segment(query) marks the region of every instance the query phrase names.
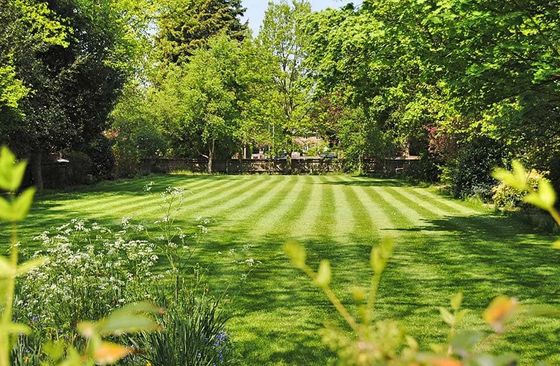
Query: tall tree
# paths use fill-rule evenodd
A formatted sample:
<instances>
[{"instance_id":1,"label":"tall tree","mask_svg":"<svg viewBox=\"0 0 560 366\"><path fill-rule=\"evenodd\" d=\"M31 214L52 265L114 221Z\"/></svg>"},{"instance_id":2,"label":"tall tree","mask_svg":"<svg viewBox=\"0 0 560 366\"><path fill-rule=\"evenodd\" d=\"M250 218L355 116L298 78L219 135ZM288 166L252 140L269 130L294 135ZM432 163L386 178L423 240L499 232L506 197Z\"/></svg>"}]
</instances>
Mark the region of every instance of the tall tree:
<instances>
[{"instance_id":1,"label":"tall tree","mask_svg":"<svg viewBox=\"0 0 560 366\"><path fill-rule=\"evenodd\" d=\"M311 99L309 96L311 88L307 87L305 83L305 77L308 72L304 64L306 53L307 34L305 32L305 22L312 12L310 3L306 0L294 0L290 3L284 1L277 3L271 1L265 14L265 18L259 34L258 39L262 46L270 52L275 58L279 72L273 77L279 94L282 113L281 120L282 130L275 133L286 135L289 138L295 134L305 132L306 123L309 116Z\"/></svg>"},{"instance_id":2,"label":"tall tree","mask_svg":"<svg viewBox=\"0 0 560 366\"><path fill-rule=\"evenodd\" d=\"M221 33L228 35L231 39L242 40L247 32L247 25L241 22L241 18L245 11L241 4L241 0L163 0L159 3L157 26L158 30L157 39L157 45L163 59L173 63L185 62L194 51L207 43L209 39Z\"/></svg>"},{"instance_id":3,"label":"tall tree","mask_svg":"<svg viewBox=\"0 0 560 366\"><path fill-rule=\"evenodd\" d=\"M214 161L218 157L229 157L237 148L234 139L240 117L238 102L238 74L240 59L240 45L223 34L210 40L208 46L194 51L189 62L172 68L153 96L153 105L157 106L161 125L177 154L198 157L202 156L208 159L207 171L212 174Z\"/></svg>"}]
</instances>

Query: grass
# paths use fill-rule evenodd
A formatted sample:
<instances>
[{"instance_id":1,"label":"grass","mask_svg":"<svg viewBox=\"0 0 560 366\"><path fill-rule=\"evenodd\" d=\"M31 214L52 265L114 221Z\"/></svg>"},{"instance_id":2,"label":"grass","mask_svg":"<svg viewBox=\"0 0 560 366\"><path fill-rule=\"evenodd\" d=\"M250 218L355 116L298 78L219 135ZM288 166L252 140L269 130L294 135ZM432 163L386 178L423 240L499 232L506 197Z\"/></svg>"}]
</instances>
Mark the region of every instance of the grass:
<instances>
[{"instance_id":1,"label":"grass","mask_svg":"<svg viewBox=\"0 0 560 366\"><path fill-rule=\"evenodd\" d=\"M73 218L82 218L115 225L124 216L133 216L135 220L149 223L159 219L159 192L170 186L185 187L189 192L177 223L191 227L199 216L213 218L212 228L191 262L202 266L213 289L218 293L227 289L228 300L227 308L232 317L228 326L247 365L324 365L332 356L321 344L318 332L326 321L338 321L332 308L319 291L300 273L292 268L280 248L287 239L295 239L305 243L314 266L322 257L332 261L336 290L346 303L351 303L348 289L355 285L366 286L369 279L368 259L371 248L383 235L397 237L397 249L381 285L377 318L395 318L424 345L444 341L447 330L438 313L438 306L447 307L451 296L459 290L465 292L465 307L471 310L466 321L467 326L486 329L480 321L480 314L494 296L501 294L515 296L525 303L557 304L560 292L560 253L549 248L553 237L541 234L516 219L497 215L481 206L448 199L428 189L410 186L399 181L341 176L203 176L175 175L105 183L72 192L51 194L40 199L22 233L27 240L44 230L48 230ZM519 353L522 365L531 365L537 360L549 359L553 363L560 362L554 351L559 339L560 320L539 318L525 320L504 338L484 345L487 349ZM244 282L240 275L247 269L236 259L249 257L262 262ZM154 192L146 193L143 188L151 180L155 181Z\"/></svg>"}]
</instances>

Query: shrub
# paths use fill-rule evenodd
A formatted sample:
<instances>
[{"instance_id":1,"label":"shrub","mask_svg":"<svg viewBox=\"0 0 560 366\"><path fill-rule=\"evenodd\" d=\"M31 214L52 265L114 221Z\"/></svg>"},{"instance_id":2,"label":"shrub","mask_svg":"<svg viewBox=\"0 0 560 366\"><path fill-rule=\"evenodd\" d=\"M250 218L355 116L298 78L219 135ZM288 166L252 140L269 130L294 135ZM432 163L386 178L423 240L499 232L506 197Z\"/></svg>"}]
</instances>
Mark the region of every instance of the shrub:
<instances>
[{"instance_id":1,"label":"shrub","mask_svg":"<svg viewBox=\"0 0 560 366\"><path fill-rule=\"evenodd\" d=\"M187 288L182 281L176 290L176 296L169 296L175 291L166 291L159 296L157 302L163 304L166 309L165 314L160 319L162 331L145 335L138 340L139 347L147 351L139 357L153 366L179 365L184 366L223 366L236 364L234 349L226 330L225 325L227 318L219 311L219 301L210 297L205 289L197 286L193 289Z\"/></svg>"},{"instance_id":2,"label":"shrub","mask_svg":"<svg viewBox=\"0 0 560 366\"><path fill-rule=\"evenodd\" d=\"M498 185L494 186L492 191L493 193L492 200L496 207L501 209L512 210L523 207L527 207L527 204L523 200L526 195L526 191L522 191L516 188L510 186L501 181ZM537 190L539 181L544 179L543 175L535 170L532 170L527 176L527 183L531 190Z\"/></svg>"},{"instance_id":3,"label":"shrub","mask_svg":"<svg viewBox=\"0 0 560 366\"><path fill-rule=\"evenodd\" d=\"M477 196L485 200L489 200L492 196L492 188L496 182L490 175L492 169L496 166L502 165L505 154L503 149L497 141L487 138L482 137L472 141L461 149L455 162L448 173L451 185L452 192L454 196L459 197Z\"/></svg>"},{"instance_id":4,"label":"shrub","mask_svg":"<svg viewBox=\"0 0 560 366\"><path fill-rule=\"evenodd\" d=\"M91 183L92 174L93 170L93 163L90 157L86 154L82 152L76 151L71 151L65 155L69 161L67 177L69 184L74 185L84 184Z\"/></svg>"},{"instance_id":5,"label":"shrub","mask_svg":"<svg viewBox=\"0 0 560 366\"><path fill-rule=\"evenodd\" d=\"M90 144L85 148L84 152L90 157L92 164L91 174L95 177L101 179L109 179L113 177L115 166L115 158L112 149L112 142L104 136L100 136L91 141Z\"/></svg>"},{"instance_id":6,"label":"shrub","mask_svg":"<svg viewBox=\"0 0 560 366\"><path fill-rule=\"evenodd\" d=\"M438 164L438 160L435 156L428 154L423 154L418 162L412 164L405 172L406 177L415 180L426 182L435 182L439 180L441 174L441 170Z\"/></svg>"}]
</instances>

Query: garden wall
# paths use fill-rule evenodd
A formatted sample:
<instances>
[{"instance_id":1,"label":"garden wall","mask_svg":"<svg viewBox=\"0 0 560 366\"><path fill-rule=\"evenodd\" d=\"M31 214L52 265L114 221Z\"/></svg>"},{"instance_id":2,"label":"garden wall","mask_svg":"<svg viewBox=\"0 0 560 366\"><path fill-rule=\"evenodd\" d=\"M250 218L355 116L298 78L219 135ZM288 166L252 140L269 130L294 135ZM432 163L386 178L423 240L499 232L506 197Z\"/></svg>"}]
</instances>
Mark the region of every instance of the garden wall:
<instances>
[{"instance_id":1,"label":"garden wall","mask_svg":"<svg viewBox=\"0 0 560 366\"><path fill-rule=\"evenodd\" d=\"M240 159L233 159L226 161L218 161L213 164L213 171L217 173L230 174L257 174L261 173L272 174L321 174L343 172L345 164L343 160L339 159L266 159L260 160ZM184 170L199 173L203 173L207 171L207 160L203 159L151 159L143 162L142 167L143 173L167 173L175 171ZM387 159L381 162L373 160L368 160L364 161L363 169L365 173L392 176L404 174L414 166L418 162L417 160L395 159Z\"/></svg>"}]
</instances>

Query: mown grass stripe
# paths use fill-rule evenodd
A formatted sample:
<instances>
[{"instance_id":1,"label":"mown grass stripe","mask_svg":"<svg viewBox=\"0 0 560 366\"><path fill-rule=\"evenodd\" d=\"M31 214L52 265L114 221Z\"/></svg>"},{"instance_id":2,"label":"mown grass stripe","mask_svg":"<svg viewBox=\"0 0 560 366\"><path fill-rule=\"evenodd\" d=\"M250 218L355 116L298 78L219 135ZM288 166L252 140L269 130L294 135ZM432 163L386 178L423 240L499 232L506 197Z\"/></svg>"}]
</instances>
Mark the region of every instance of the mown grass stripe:
<instances>
[{"instance_id":1,"label":"mown grass stripe","mask_svg":"<svg viewBox=\"0 0 560 366\"><path fill-rule=\"evenodd\" d=\"M161 192L146 192L145 194L137 198L131 204L116 197L111 203L101 207L97 206L89 216L93 218L102 218L109 217L116 218L127 215L134 215L134 217L139 217L143 213L142 210L147 207L151 208L151 211L160 211L162 202L161 196ZM187 198L184 201L189 201L203 194L208 187L212 187L211 190L227 184L231 184L231 181L223 179L225 180L220 180L212 181L212 184L205 184L200 186L196 189L188 190L186 194ZM80 208L78 212L82 213L88 209L84 209ZM175 187L181 188L181 185L172 185Z\"/></svg>"},{"instance_id":2,"label":"mown grass stripe","mask_svg":"<svg viewBox=\"0 0 560 366\"><path fill-rule=\"evenodd\" d=\"M289 195L296 189L297 176L291 176L288 177L282 176L283 183L275 186L274 189L270 190L259 198L256 202L247 204L241 213L236 213L236 218L226 227L226 231L233 234L243 233L244 235L249 226L252 227L261 220L266 220L266 216L278 206Z\"/></svg>"},{"instance_id":3,"label":"mown grass stripe","mask_svg":"<svg viewBox=\"0 0 560 366\"><path fill-rule=\"evenodd\" d=\"M318 237L329 241L334 240L333 233L335 227L336 219L335 213L336 203L334 196L333 189L328 180L323 176L321 176L319 183L322 194L322 200L320 208L320 212L317 218L315 225Z\"/></svg>"},{"instance_id":4,"label":"mown grass stripe","mask_svg":"<svg viewBox=\"0 0 560 366\"><path fill-rule=\"evenodd\" d=\"M212 212L211 208L220 206L226 203L234 197L246 193L250 194L252 187L265 183L266 177L260 176L252 179L244 179L236 181L236 184L230 185L219 190L216 194L208 195L202 199L200 199L195 202L188 205L184 205L183 208L178 211L177 215L182 218L195 217L209 217Z\"/></svg>"},{"instance_id":5,"label":"mown grass stripe","mask_svg":"<svg viewBox=\"0 0 560 366\"><path fill-rule=\"evenodd\" d=\"M337 242L344 243L352 235L354 224L354 218L351 207L344 193L344 181L341 176L328 176L326 180L331 188L334 201L336 203L334 211L334 219L335 219L332 236Z\"/></svg>"},{"instance_id":6,"label":"mown grass stripe","mask_svg":"<svg viewBox=\"0 0 560 366\"><path fill-rule=\"evenodd\" d=\"M429 191L429 190L416 187L410 190L419 197L424 197L431 200L436 204L443 207L441 208L446 208L452 212L456 212L465 215L476 215L484 212L481 210L476 210L459 203L449 198L444 197Z\"/></svg>"},{"instance_id":7,"label":"mown grass stripe","mask_svg":"<svg viewBox=\"0 0 560 366\"><path fill-rule=\"evenodd\" d=\"M282 230L277 228L288 225L283 219L289 219L290 212L297 204L298 200L304 199L304 181L305 177L301 176L297 176L296 180L293 185L293 189L278 202L276 207L273 208L267 212L254 222L252 229L248 231L248 236L254 238L263 238L272 234L282 232Z\"/></svg>"},{"instance_id":8,"label":"mown grass stripe","mask_svg":"<svg viewBox=\"0 0 560 366\"><path fill-rule=\"evenodd\" d=\"M303 178L298 184L300 185L301 189L296 197L288 208L279 218L277 224L269 233L283 240L296 239L293 228L301 221L306 221L304 214L311 202L308 198L310 195L313 188L313 182L311 176L303 176Z\"/></svg>"},{"instance_id":9,"label":"mown grass stripe","mask_svg":"<svg viewBox=\"0 0 560 366\"><path fill-rule=\"evenodd\" d=\"M354 186L355 180L346 177L345 182L344 192L346 199L350 206L354 224L352 230L350 237L353 242L370 242L376 238L377 229L372 224L373 219L370 215L368 210L362 201L359 199Z\"/></svg>"},{"instance_id":10,"label":"mown grass stripe","mask_svg":"<svg viewBox=\"0 0 560 366\"><path fill-rule=\"evenodd\" d=\"M323 201L323 192L322 187L320 184L320 178L312 175L310 184L311 186L311 191L309 195L306 199L308 203L301 214L302 219L296 222L291 228L290 237L301 239L308 238L315 238L319 232L319 226L318 228L320 214Z\"/></svg>"},{"instance_id":11,"label":"mown grass stripe","mask_svg":"<svg viewBox=\"0 0 560 366\"><path fill-rule=\"evenodd\" d=\"M426 223L426 218L421 215L415 210L411 208L392 194L387 187L374 187L375 192L390 206L397 210L401 222L408 222L410 226L415 227L421 227Z\"/></svg>"},{"instance_id":12,"label":"mown grass stripe","mask_svg":"<svg viewBox=\"0 0 560 366\"><path fill-rule=\"evenodd\" d=\"M234 194L226 198L222 204L215 205L202 212L203 216L215 218L222 218L234 210L245 205L249 202L252 202L252 199L261 195L273 186L276 182L268 177L253 180L251 186L247 187L247 189L239 194Z\"/></svg>"},{"instance_id":13,"label":"mown grass stripe","mask_svg":"<svg viewBox=\"0 0 560 366\"><path fill-rule=\"evenodd\" d=\"M372 196L367 192L372 190L370 187L358 186L359 187L354 187L354 191L359 199L364 205L368 213L368 215L371 221L371 226L377 231L380 236L385 231L391 230L393 227L393 223L386 210L386 208L379 204L379 201L372 200Z\"/></svg>"},{"instance_id":14,"label":"mown grass stripe","mask_svg":"<svg viewBox=\"0 0 560 366\"><path fill-rule=\"evenodd\" d=\"M223 192L236 187L243 180L236 177L232 179L221 180L210 188L205 188L197 189L196 191L186 192L183 204L183 209L180 210L175 214L180 215L193 203L199 203L215 197L214 193L219 192ZM157 216L161 216L162 206L163 201L159 193L154 193L150 199L136 205L125 207L116 211L117 212L127 211L134 212L134 216L139 216L147 218L152 218Z\"/></svg>"},{"instance_id":15,"label":"mown grass stripe","mask_svg":"<svg viewBox=\"0 0 560 366\"><path fill-rule=\"evenodd\" d=\"M145 191L145 185L138 185L130 190L134 190L133 196L127 196L125 192L121 193L93 193L87 196L87 200L81 199L74 199L71 201L64 200L60 208L66 210L77 208L81 211L88 210L92 208L95 210L102 210L113 207L115 203L115 199L118 197L119 205L127 206L143 200L148 196L153 194ZM217 184L224 179L200 179L190 178L186 180L187 184L176 184L181 181L179 177L172 180L168 180L169 184L168 186L180 187L189 190L196 188L199 189ZM152 189L157 189L157 186Z\"/></svg>"},{"instance_id":16,"label":"mown grass stripe","mask_svg":"<svg viewBox=\"0 0 560 366\"><path fill-rule=\"evenodd\" d=\"M390 188L390 190L393 194L398 196L402 199L406 199L409 204L419 209L422 214L426 214L431 218L441 218L453 214L448 211L444 210L437 206L431 203L434 200L429 200L424 197L413 194L409 188L402 188L400 189Z\"/></svg>"}]
</instances>

